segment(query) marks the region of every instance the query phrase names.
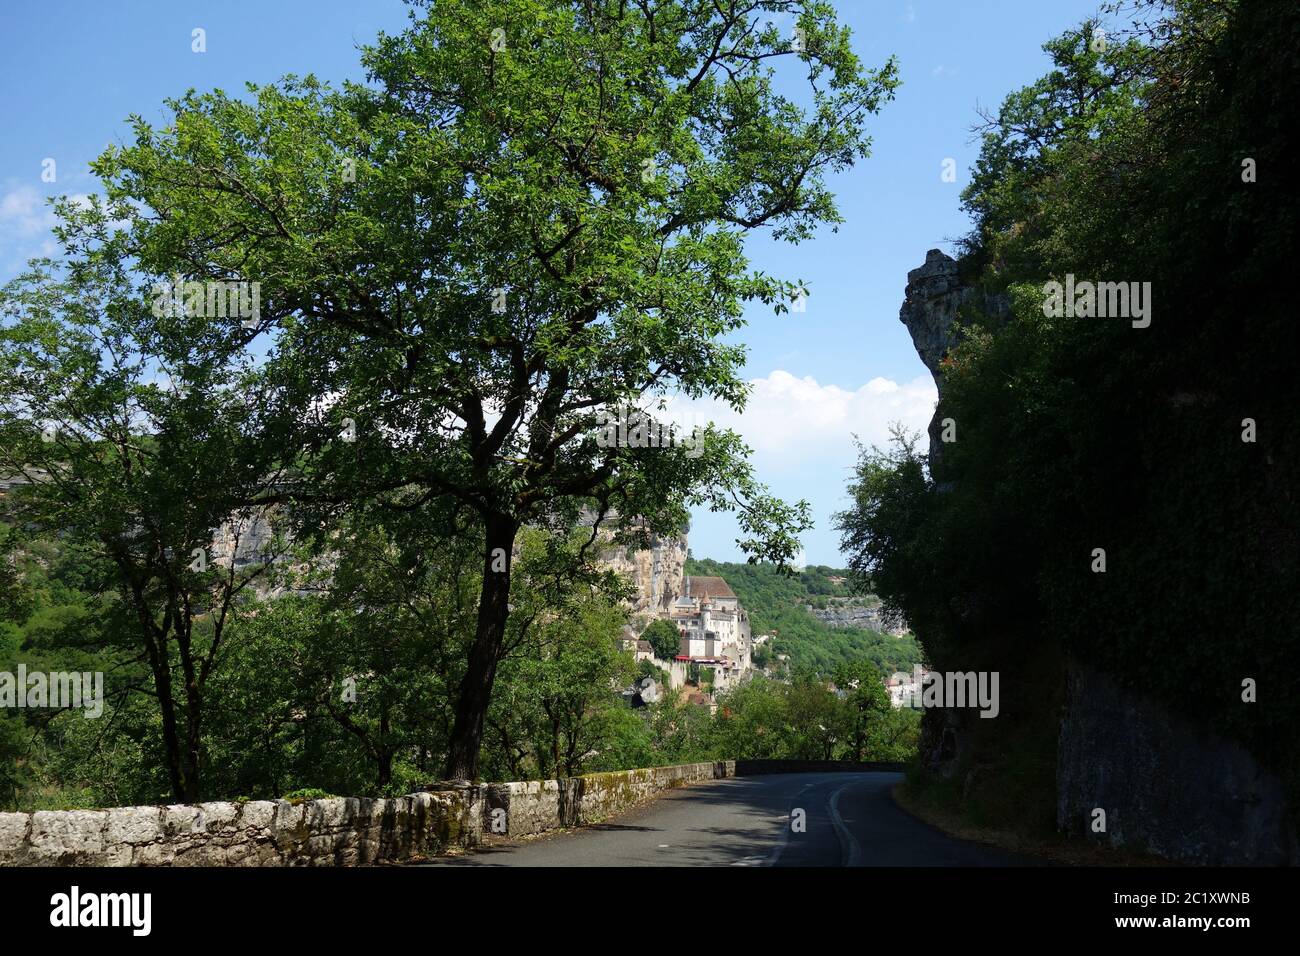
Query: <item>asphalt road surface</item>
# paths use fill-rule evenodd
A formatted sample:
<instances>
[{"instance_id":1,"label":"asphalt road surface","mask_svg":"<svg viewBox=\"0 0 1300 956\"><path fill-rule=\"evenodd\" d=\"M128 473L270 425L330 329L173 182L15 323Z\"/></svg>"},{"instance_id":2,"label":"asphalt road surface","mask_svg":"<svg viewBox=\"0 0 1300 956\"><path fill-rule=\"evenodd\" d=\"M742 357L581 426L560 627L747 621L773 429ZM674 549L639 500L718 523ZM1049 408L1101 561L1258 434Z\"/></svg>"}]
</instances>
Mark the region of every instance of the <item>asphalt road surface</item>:
<instances>
[{"instance_id":1,"label":"asphalt road surface","mask_svg":"<svg viewBox=\"0 0 1300 956\"><path fill-rule=\"evenodd\" d=\"M841 772L746 776L698 784L673 791L602 824L524 842L486 846L464 856L439 858L430 865L492 866L1028 866L1034 862L1006 852L952 838L908 815L894 804L890 791L903 775L889 772L845 773ZM794 825L802 809L803 832Z\"/></svg>"}]
</instances>

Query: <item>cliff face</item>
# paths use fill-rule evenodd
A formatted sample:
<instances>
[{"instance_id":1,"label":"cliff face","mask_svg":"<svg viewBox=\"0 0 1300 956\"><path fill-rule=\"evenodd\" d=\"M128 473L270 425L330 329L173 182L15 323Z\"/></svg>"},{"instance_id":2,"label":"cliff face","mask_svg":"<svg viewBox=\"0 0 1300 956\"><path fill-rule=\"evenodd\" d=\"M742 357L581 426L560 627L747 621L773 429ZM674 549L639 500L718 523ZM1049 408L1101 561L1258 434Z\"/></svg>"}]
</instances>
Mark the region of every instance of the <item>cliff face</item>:
<instances>
[{"instance_id":1,"label":"cliff face","mask_svg":"<svg viewBox=\"0 0 1300 956\"><path fill-rule=\"evenodd\" d=\"M249 516L232 519L221 526L214 536L212 546L213 562L228 566L232 563L238 568L264 561L271 552L274 535L271 514L256 512Z\"/></svg>"},{"instance_id":2,"label":"cliff face","mask_svg":"<svg viewBox=\"0 0 1300 956\"><path fill-rule=\"evenodd\" d=\"M894 635L901 635L907 632L907 626L885 621L880 605L866 605L855 599L831 599L825 608L817 608L810 604L805 606L805 611L831 628L853 628L866 629Z\"/></svg>"},{"instance_id":3,"label":"cliff face","mask_svg":"<svg viewBox=\"0 0 1300 956\"><path fill-rule=\"evenodd\" d=\"M1203 730L1088 667L1074 662L1068 670L1066 698L1059 737L1057 771L1057 825L1062 831L1120 846L1132 845L1172 858L1205 865L1296 865L1300 860L1300 846L1290 819L1284 786L1237 743ZM1097 808L1106 811L1106 833L1094 835L1091 826Z\"/></svg>"},{"instance_id":4,"label":"cliff face","mask_svg":"<svg viewBox=\"0 0 1300 956\"><path fill-rule=\"evenodd\" d=\"M1055 821L1061 831L1114 846L1132 847L1186 862L1217 865L1275 865L1300 863L1300 849L1283 785L1245 749L1080 661L1064 662L1064 693L1056 735ZM957 262L938 250L929 250L924 265L910 272L900 318L911 334L917 352L934 377L942 399L944 382L940 362L958 342L953 323L968 305L996 321L1009 316L1009 301L962 284ZM937 707L924 712L920 748L922 765L939 776L965 775L964 791L1003 783L979 777L981 763L995 751L1016 746L1015 723L980 728L969 710ZM1014 714L1016 686L1046 679L1044 673L1032 674L1022 659L1002 660L1003 719ZM942 468L941 423L946 414L938 408L930 426L930 469L940 493L955 487ZM1097 809L1105 812L1106 831L1092 832ZM942 663L951 669L974 669L969 659ZM1035 722L1057 717L1030 711Z\"/></svg>"},{"instance_id":5,"label":"cliff face","mask_svg":"<svg viewBox=\"0 0 1300 956\"><path fill-rule=\"evenodd\" d=\"M990 296L971 286L962 284L957 261L939 250L933 248L927 252L924 264L908 273L904 301L900 309L900 320L908 330L920 358L932 375L942 400L944 383L940 362L959 341L953 326L963 308L974 306L986 315L1002 319L1009 315L1010 303L1004 296ZM939 472L941 447L941 414L937 408L928 428L931 473Z\"/></svg>"},{"instance_id":6,"label":"cliff face","mask_svg":"<svg viewBox=\"0 0 1300 956\"><path fill-rule=\"evenodd\" d=\"M972 305L990 316L1006 317L1010 312L1006 298L985 296L981 291L962 283L957 261L940 250L930 249L921 267L909 271L899 318L911 335L917 353L933 377L942 403L944 383L941 362L959 340L954 326L962 310ZM922 764L931 772L947 777L961 770L970 749L967 738L971 729L967 713L960 708L927 709L923 714L919 747ZM943 479L941 433L944 414L938 405L928 427L930 471L940 491L949 491L953 485Z\"/></svg>"},{"instance_id":7,"label":"cliff face","mask_svg":"<svg viewBox=\"0 0 1300 956\"><path fill-rule=\"evenodd\" d=\"M951 328L960 308L973 298L976 290L960 285L957 262L936 248L927 252L924 264L908 273L904 301L900 310L900 319L907 328L920 358L935 378L937 385L942 389L942 378L939 372L939 363L956 342Z\"/></svg>"},{"instance_id":8,"label":"cliff face","mask_svg":"<svg viewBox=\"0 0 1300 956\"><path fill-rule=\"evenodd\" d=\"M610 548L601 554L601 563L630 578L638 589L632 603L632 613L658 616L666 614L673 603L682 595L684 588L684 569L688 548L688 536L684 533L673 538L653 538L650 548L636 551L620 548Z\"/></svg>"}]
</instances>

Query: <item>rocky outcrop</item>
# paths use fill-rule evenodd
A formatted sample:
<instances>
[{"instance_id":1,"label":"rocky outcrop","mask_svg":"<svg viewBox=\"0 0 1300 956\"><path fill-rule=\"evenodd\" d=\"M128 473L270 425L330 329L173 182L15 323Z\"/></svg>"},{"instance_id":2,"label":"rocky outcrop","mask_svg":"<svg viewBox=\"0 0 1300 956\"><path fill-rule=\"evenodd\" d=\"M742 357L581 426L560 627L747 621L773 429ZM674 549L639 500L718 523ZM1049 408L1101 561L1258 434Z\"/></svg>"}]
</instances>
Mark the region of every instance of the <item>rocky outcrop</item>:
<instances>
[{"instance_id":1,"label":"rocky outcrop","mask_svg":"<svg viewBox=\"0 0 1300 956\"><path fill-rule=\"evenodd\" d=\"M228 567L233 563L236 568L245 568L277 557L274 545L275 532L272 513L255 511L230 519L219 528L213 538L211 559L215 563Z\"/></svg>"},{"instance_id":2,"label":"rocky outcrop","mask_svg":"<svg viewBox=\"0 0 1300 956\"><path fill-rule=\"evenodd\" d=\"M955 327L961 313L977 309L987 316L1003 319L1009 315L1009 301L1003 296L988 296L980 290L962 282L958 262L938 249L930 249L921 267L909 271L899 318L911 336L918 355L934 378L941 402L944 388L943 361L960 340ZM927 709L923 714L919 747L922 764L930 771L945 777L957 772L969 748L965 712L948 709ZM941 450L942 418L941 404L936 409L928 428L930 472L939 491L949 491L952 485L943 474Z\"/></svg>"},{"instance_id":3,"label":"rocky outcrop","mask_svg":"<svg viewBox=\"0 0 1300 956\"><path fill-rule=\"evenodd\" d=\"M957 261L940 250L932 249L927 252L924 264L908 273L904 302L900 310L900 320L907 327L921 360L935 377L937 386L942 389L940 363L957 342L954 325L962 310L972 306L987 317L1002 320L1010 314L1009 302L1005 296L987 294L975 287L962 282Z\"/></svg>"},{"instance_id":4,"label":"rocky outcrop","mask_svg":"<svg viewBox=\"0 0 1300 956\"><path fill-rule=\"evenodd\" d=\"M1189 863L1216 865L1300 865L1300 851L1282 783L1236 743L1195 726L1102 673L1076 662L1069 667L1065 707L1058 744L1057 779L1057 823L1060 830L1117 846L1130 846ZM1105 812L1105 832L1096 833L1091 826L1097 809Z\"/></svg>"},{"instance_id":5,"label":"rocky outcrop","mask_svg":"<svg viewBox=\"0 0 1300 956\"><path fill-rule=\"evenodd\" d=\"M975 287L962 282L957 261L940 250L932 249L927 252L924 264L908 273L904 301L900 309L900 320L909 331L918 354L933 377L942 400L944 384L941 363L959 340L954 325L963 310L972 309L997 320L1004 320L1010 313L1009 300L1004 296L987 294ZM932 474L939 474L942 413L937 408L928 430L930 440L929 455Z\"/></svg>"},{"instance_id":6,"label":"rocky outcrop","mask_svg":"<svg viewBox=\"0 0 1300 956\"><path fill-rule=\"evenodd\" d=\"M1240 745L1210 731L1080 661L1069 663L1056 753L1056 822L1061 831L1116 846L1135 848L1184 862L1217 865L1300 864L1300 850L1284 786ZM979 312L995 323L1009 317L1009 301L962 283L957 262L938 250L929 250L924 265L910 272L900 315L923 362L935 378L941 403L930 426L930 468L940 492L951 490L953 481L943 473L941 435L944 358L959 340L954 326L963 311ZM924 767L943 778L965 772L968 791L977 769L971 713L954 709L927 709L923 716L919 756ZM1096 810L1105 811L1105 831L1093 832Z\"/></svg>"},{"instance_id":7,"label":"rocky outcrop","mask_svg":"<svg viewBox=\"0 0 1300 956\"><path fill-rule=\"evenodd\" d=\"M907 627L885 621L880 605L868 605L852 600L831 600L824 609L805 604L805 611L831 628L856 628L896 635L906 633Z\"/></svg>"},{"instance_id":8,"label":"rocky outcrop","mask_svg":"<svg viewBox=\"0 0 1300 956\"><path fill-rule=\"evenodd\" d=\"M683 593L688 544L687 535L683 533L677 537L652 539L650 548L645 549L609 548L601 554L600 560L602 564L628 577L637 589L631 606L632 613L653 616L663 616Z\"/></svg>"}]
</instances>

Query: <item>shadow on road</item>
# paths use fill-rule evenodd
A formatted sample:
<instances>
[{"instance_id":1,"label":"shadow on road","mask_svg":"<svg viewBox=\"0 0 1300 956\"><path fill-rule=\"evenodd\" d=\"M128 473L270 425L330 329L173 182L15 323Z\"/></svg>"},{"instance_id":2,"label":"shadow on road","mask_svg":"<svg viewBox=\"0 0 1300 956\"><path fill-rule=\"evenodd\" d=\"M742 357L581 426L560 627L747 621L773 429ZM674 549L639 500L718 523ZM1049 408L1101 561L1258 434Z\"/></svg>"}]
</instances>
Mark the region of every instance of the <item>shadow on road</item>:
<instances>
[{"instance_id":1,"label":"shadow on road","mask_svg":"<svg viewBox=\"0 0 1300 956\"><path fill-rule=\"evenodd\" d=\"M989 847L957 840L906 814L894 804L890 790L903 776L895 772L859 772L855 773L800 773L728 778L674 790L611 821L520 842L487 844L463 856L439 858L432 865L485 866L978 866L1027 865L1035 862Z\"/></svg>"}]
</instances>

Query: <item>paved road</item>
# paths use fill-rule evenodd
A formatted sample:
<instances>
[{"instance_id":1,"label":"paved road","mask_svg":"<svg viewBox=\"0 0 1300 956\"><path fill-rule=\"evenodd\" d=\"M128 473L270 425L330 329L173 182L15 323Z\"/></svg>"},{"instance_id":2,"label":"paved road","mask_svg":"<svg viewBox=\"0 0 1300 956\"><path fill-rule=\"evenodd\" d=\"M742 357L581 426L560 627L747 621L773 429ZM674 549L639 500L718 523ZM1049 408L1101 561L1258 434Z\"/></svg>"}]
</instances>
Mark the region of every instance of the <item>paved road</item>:
<instances>
[{"instance_id":1,"label":"paved road","mask_svg":"<svg viewBox=\"0 0 1300 956\"><path fill-rule=\"evenodd\" d=\"M954 839L906 814L894 804L889 790L903 778L900 773L870 772L866 773L810 773L740 777L699 784L674 791L603 824L522 843L486 847L466 856L437 859L432 865L499 866L1002 866L1032 863L1002 851ZM807 823L803 832L793 832L792 815L802 808Z\"/></svg>"}]
</instances>

